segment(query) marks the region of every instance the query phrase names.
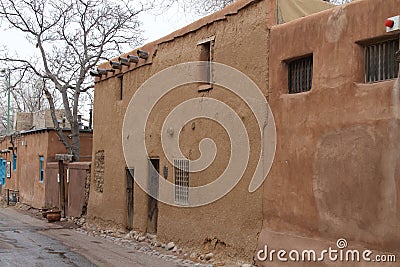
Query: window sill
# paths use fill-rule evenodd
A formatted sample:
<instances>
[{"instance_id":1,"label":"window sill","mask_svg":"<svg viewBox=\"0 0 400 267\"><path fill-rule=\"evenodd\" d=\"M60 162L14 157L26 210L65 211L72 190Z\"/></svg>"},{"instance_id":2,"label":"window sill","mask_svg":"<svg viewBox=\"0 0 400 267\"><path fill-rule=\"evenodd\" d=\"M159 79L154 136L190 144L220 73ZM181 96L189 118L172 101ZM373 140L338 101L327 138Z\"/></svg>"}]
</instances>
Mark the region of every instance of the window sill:
<instances>
[{"instance_id":1,"label":"window sill","mask_svg":"<svg viewBox=\"0 0 400 267\"><path fill-rule=\"evenodd\" d=\"M313 90L311 88L311 90L303 92L295 93L289 93L287 92L280 95L280 98L296 98L303 97L307 95L312 94Z\"/></svg>"},{"instance_id":2,"label":"window sill","mask_svg":"<svg viewBox=\"0 0 400 267\"><path fill-rule=\"evenodd\" d=\"M376 81L366 82L368 81L362 82L356 82L356 84L360 84L371 85L379 83L392 82L397 80L397 78L390 78L392 79L388 79Z\"/></svg>"},{"instance_id":3,"label":"window sill","mask_svg":"<svg viewBox=\"0 0 400 267\"><path fill-rule=\"evenodd\" d=\"M213 88L212 84L203 84L199 86L198 87L198 92L207 92L213 89Z\"/></svg>"}]
</instances>

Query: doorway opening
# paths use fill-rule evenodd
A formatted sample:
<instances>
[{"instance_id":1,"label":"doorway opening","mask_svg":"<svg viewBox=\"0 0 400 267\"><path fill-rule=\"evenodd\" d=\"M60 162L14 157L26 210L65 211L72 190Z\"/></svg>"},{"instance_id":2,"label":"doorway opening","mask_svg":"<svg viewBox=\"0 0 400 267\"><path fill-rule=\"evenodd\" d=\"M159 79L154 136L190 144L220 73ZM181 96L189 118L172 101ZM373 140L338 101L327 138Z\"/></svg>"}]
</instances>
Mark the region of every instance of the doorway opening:
<instances>
[{"instance_id":1,"label":"doorway opening","mask_svg":"<svg viewBox=\"0 0 400 267\"><path fill-rule=\"evenodd\" d=\"M158 202L157 197L158 198L159 184L159 180L160 160L157 158L150 158L148 164L149 174L148 187L150 195L148 195L148 205L147 228L147 232L153 234L157 234L158 209ZM156 198L152 197L155 196Z\"/></svg>"},{"instance_id":2,"label":"doorway opening","mask_svg":"<svg viewBox=\"0 0 400 267\"><path fill-rule=\"evenodd\" d=\"M134 169L132 168L126 168L126 184L127 204L127 229L131 230L133 227L134 206Z\"/></svg>"}]
</instances>

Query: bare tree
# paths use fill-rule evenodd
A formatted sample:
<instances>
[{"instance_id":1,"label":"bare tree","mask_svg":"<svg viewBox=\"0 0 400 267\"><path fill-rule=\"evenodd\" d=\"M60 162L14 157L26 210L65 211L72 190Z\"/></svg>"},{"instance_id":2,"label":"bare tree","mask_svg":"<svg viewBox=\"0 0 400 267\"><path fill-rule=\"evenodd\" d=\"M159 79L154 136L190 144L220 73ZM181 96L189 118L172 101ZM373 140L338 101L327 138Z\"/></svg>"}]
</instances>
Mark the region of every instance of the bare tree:
<instances>
[{"instance_id":1,"label":"bare tree","mask_svg":"<svg viewBox=\"0 0 400 267\"><path fill-rule=\"evenodd\" d=\"M197 13L202 15L211 13L219 10L236 1L237 0L208 0L202 1L190 0L186 0L187 4L191 8Z\"/></svg>"},{"instance_id":2,"label":"bare tree","mask_svg":"<svg viewBox=\"0 0 400 267\"><path fill-rule=\"evenodd\" d=\"M206 15L214 12L219 10L236 1L237 0L160 0L159 5L163 8L168 8L173 5L177 5L186 12L198 15ZM353 0L320 0L322 1L329 2L333 4L338 5L348 3Z\"/></svg>"},{"instance_id":3,"label":"bare tree","mask_svg":"<svg viewBox=\"0 0 400 267\"><path fill-rule=\"evenodd\" d=\"M11 122L14 121L13 117L16 112L34 112L46 109L48 109L48 104L44 94L43 86L46 86L45 82L27 69L14 68L9 71L4 70L1 80L0 93L0 99L4 100L0 102L0 133L5 134L7 126L7 118L8 108L10 109ZM60 96L53 90L55 89L48 88L54 97L56 105L59 109L60 105ZM8 94L10 92L11 105L8 107ZM7 76L12 72L12 77ZM10 79L10 84L8 84L9 77Z\"/></svg>"},{"instance_id":4,"label":"bare tree","mask_svg":"<svg viewBox=\"0 0 400 267\"><path fill-rule=\"evenodd\" d=\"M137 1L121 0L117 1L109 0L0 0L0 16L10 27L23 32L36 51L34 56L29 59L8 56L3 53L0 60L31 71L46 84L50 82L56 90L60 93L67 120L71 126L71 143L67 138L62 129L58 124L55 112L55 103L54 94L47 86L43 86L44 93L51 111L53 122L61 141L69 152L73 155L74 160L78 160L80 156L80 145L78 115L78 109L82 94L93 88L93 81L87 77L90 70L104 60L121 53L124 46L137 46L141 41L139 27L138 14L146 8Z\"/></svg>"},{"instance_id":5,"label":"bare tree","mask_svg":"<svg viewBox=\"0 0 400 267\"><path fill-rule=\"evenodd\" d=\"M173 6L177 6L179 10L180 10L186 14L194 15L195 17L199 16L203 16L214 12L219 10L236 1L237 0L179 0L156 0L157 5L159 10L163 11L172 7Z\"/></svg>"}]
</instances>

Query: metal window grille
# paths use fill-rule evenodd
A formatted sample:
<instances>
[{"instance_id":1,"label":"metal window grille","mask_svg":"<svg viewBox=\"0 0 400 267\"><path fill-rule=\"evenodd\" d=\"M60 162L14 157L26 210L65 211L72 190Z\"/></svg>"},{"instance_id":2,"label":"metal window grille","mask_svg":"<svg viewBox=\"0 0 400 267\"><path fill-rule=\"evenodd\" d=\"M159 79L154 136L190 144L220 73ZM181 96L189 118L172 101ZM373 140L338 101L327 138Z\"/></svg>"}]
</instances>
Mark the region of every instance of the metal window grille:
<instances>
[{"instance_id":1,"label":"metal window grille","mask_svg":"<svg viewBox=\"0 0 400 267\"><path fill-rule=\"evenodd\" d=\"M313 56L311 55L306 57L305 57L289 62L288 83L289 81L289 93L292 94L310 91L312 86L313 66Z\"/></svg>"},{"instance_id":2,"label":"metal window grille","mask_svg":"<svg viewBox=\"0 0 400 267\"><path fill-rule=\"evenodd\" d=\"M393 79L398 77L399 65L395 58L395 54L399 49L399 38L394 40L389 40L382 42L366 46L365 58L366 66L366 82L376 82L385 80L389 79Z\"/></svg>"},{"instance_id":3,"label":"metal window grille","mask_svg":"<svg viewBox=\"0 0 400 267\"><path fill-rule=\"evenodd\" d=\"M189 160L183 159L175 159L174 162L175 185L175 202L178 204L184 205L188 205L189 203Z\"/></svg>"}]
</instances>

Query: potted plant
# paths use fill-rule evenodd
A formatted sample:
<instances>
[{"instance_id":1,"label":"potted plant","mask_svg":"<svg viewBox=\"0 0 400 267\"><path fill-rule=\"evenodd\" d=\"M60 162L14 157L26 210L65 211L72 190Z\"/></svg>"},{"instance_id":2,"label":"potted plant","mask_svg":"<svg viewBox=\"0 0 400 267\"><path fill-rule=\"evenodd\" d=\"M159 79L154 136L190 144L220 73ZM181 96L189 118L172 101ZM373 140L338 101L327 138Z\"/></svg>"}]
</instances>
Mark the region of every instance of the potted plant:
<instances>
[{"instance_id":1,"label":"potted plant","mask_svg":"<svg viewBox=\"0 0 400 267\"><path fill-rule=\"evenodd\" d=\"M60 221L61 217L61 211L57 209L51 209L46 212L47 221L50 222Z\"/></svg>"}]
</instances>

